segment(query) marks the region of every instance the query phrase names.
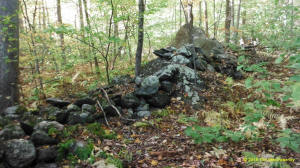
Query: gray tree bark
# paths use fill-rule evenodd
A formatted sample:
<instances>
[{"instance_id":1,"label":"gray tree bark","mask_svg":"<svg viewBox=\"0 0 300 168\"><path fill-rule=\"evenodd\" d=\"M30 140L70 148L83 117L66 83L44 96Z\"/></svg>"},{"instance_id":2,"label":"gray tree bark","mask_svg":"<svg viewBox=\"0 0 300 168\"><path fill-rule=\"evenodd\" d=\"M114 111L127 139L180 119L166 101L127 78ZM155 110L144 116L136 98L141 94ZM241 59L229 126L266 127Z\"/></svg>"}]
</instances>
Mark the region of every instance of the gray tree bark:
<instances>
[{"instance_id":1,"label":"gray tree bark","mask_svg":"<svg viewBox=\"0 0 300 168\"><path fill-rule=\"evenodd\" d=\"M19 21L18 14L19 0L1 0L0 3L0 62L0 113L8 107L16 104L19 100L18 78L19 74L18 68L19 58ZM10 17L10 21L8 24L1 21Z\"/></svg>"},{"instance_id":2,"label":"gray tree bark","mask_svg":"<svg viewBox=\"0 0 300 168\"><path fill-rule=\"evenodd\" d=\"M231 17L231 11L230 4L230 0L226 0L226 12L225 27L225 42L228 43L230 42L230 33Z\"/></svg>"},{"instance_id":3,"label":"gray tree bark","mask_svg":"<svg viewBox=\"0 0 300 168\"><path fill-rule=\"evenodd\" d=\"M64 36L64 34L62 33L59 34L60 38L60 43L62 52L63 64L64 65L66 65L67 62L65 52ZM61 0L57 0L57 10L58 22L60 25L60 27L63 23L62 22L61 5Z\"/></svg>"},{"instance_id":4,"label":"gray tree bark","mask_svg":"<svg viewBox=\"0 0 300 168\"><path fill-rule=\"evenodd\" d=\"M138 32L138 41L136 55L135 75L136 76L138 76L139 75L141 70L142 52L143 48L144 34L144 19L145 5L144 0L139 0L139 15Z\"/></svg>"}]
</instances>

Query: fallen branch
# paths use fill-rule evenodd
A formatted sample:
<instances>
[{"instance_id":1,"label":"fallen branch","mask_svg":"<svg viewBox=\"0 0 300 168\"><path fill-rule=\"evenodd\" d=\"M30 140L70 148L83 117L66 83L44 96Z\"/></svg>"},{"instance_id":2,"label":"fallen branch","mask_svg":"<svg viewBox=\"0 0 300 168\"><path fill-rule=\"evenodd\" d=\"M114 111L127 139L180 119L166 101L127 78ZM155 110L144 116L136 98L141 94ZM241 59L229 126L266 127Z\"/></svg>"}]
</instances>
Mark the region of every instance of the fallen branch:
<instances>
[{"instance_id":1,"label":"fallen branch","mask_svg":"<svg viewBox=\"0 0 300 168\"><path fill-rule=\"evenodd\" d=\"M109 123L107 119L106 114L104 110L99 101L100 100L97 100L97 104L98 106L102 111L103 112L105 121L108 127L110 127Z\"/></svg>"}]
</instances>

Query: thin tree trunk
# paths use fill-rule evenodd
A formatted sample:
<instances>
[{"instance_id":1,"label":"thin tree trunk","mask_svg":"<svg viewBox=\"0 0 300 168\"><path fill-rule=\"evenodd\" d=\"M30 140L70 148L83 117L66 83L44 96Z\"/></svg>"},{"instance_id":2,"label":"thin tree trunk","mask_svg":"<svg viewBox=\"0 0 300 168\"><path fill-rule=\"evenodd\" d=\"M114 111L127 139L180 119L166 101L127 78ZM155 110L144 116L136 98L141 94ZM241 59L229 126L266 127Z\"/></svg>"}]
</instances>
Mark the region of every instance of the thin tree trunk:
<instances>
[{"instance_id":1,"label":"thin tree trunk","mask_svg":"<svg viewBox=\"0 0 300 168\"><path fill-rule=\"evenodd\" d=\"M138 33L138 41L136 55L135 75L135 77L139 76L141 70L142 52L143 48L144 32L144 17L145 7L144 0L139 0L139 16Z\"/></svg>"},{"instance_id":2,"label":"thin tree trunk","mask_svg":"<svg viewBox=\"0 0 300 168\"><path fill-rule=\"evenodd\" d=\"M46 5L44 0L42 0L42 13L43 27L44 31L46 28L46 12L45 7L46 9L45 5Z\"/></svg>"},{"instance_id":3,"label":"thin tree trunk","mask_svg":"<svg viewBox=\"0 0 300 168\"><path fill-rule=\"evenodd\" d=\"M182 4L181 0L180 1L179 5L180 11L180 18L179 27L181 27L182 23Z\"/></svg>"},{"instance_id":4,"label":"thin tree trunk","mask_svg":"<svg viewBox=\"0 0 300 168\"><path fill-rule=\"evenodd\" d=\"M202 0L200 0L199 3L199 26L201 29L202 25L202 21L203 23L202 18Z\"/></svg>"},{"instance_id":5,"label":"thin tree trunk","mask_svg":"<svg viewBox=\"0 0 300 168\"><path fill-rule=\"evenodd\" d=\"M237 46L238 42L238 35L240 23L240 16L241 6L242 0L239 0L238 12L237 15L236 30L234 34L235 43Z\"/></svg>"},{"instance_id":6,"label":"thin tree trunk","mask_svg":"<svg viewBox=\"0 0 300 168\"><path fill-rule=\"evenodd\" d=\"M221 3L221 6L218 13L218 20L216 24L216 37L214 38L217 38L218 34L218 29L221 17L222 10L223 6L223 0Z\"/></svg>"},{"instance_id":7,"label":"thin tree trunk","mask_svg":"<svg viewBox=\"0 0 300 168\"><path fill-rule=\"evenodd\" d=\"M231 5L231 18L232 16L231 21L231 27L233 27L234 29L235 25L235 4L234 0L230 1L232 2Z\"/></svg>"},{"instance_id":8,"label":"thin tree trunk","mask_svg":"<svg viewBox=\"0 0 300 168\"><path fill-rule=\"evenodd\" d=\"M204 1L205 3L205 22L206 30L205 28L206 32L206 36L209 37L209 33L208 22L208 10L207 1L206 0Z\"/></svg>"},{"instance_id":9,"label":"thin tree trunk","mask_svg":"<svg viewBox=\"0 0 300 168\"><path fill-rule=\"evenodd\" d=\"M83 0L83 2L85 10L86 21L89 29L89 31L91 31L91 26L88 12L87 5L87 0ZM94 62L96 70L97 75L100 77L100 69L98 61L98 59L95 53L94 48L92 48L92 53L94 57L92 58L94 58ZM90 32L89 34L89 44L93 47L95 47L93 39L91 36Z\"/></svg>"},{"instance_id":10,"label":"thin tree trunk","mask_svg":"<svg viewBox=\"0 0 300 168\"><path fill-rule=\"evenodd\" d=\"M225 27L225 42L228 43L230 42L230 32L231 18L230 11L231 13L230 4L230 0L226 0L226 12Z\"/></svg>"},{"instance_id":11,"label":"thin tree trunk","mask_svg":"<svg viewBox=\"0 0 300 168\"><path fill-rule=\"evenodd\" d=\"M59 34L60 38L60 45L62 53L63 63L63 65L66 65L67 62L65 52L64 36L64 34L62 33ZM62 21L61 6L61 0L57 0L57 12L58 22L61 27L63 23Z\"/></svg>"},{"instance_id":12,"label":"thin tree trunk","mask_svg":"<svg viewBox=\"0 0 300 168\"><path fill-rule=\"evenodd\" d=\"M18 66L19 62L19 20L18 16L19 2L18 0L4 0L6 1L0 0L0 16L7 17L5 16L11 17L9 24L5 24L1 22L2 18L0 18L0 46L1 50L0 51L0 114L8 107L17 104L19 101L19 90L18 86L19 68Z\"/></svg>"},{"instance_id":13,"label":"thin tree trunk","mask_svg":"<svg viewBox=\"0 0 300 168\"><path fill-rule=\"evenodd\" d=\"M216 4L215 0L213 2L213 11L214 25L214 36L212 37L216 38Z\"/></svg>"},{"instance_id":14,"label":"thin tree trunk","mask_svg":"<svg viewBox=\"0 0 300 168\"><path fill-rule=\"evenodd\" d=\"M246 14L247 14L245 9L242 13L242 25L245 26L246 24ZM242 34L242 38L245 45L247 42L247 40L243 32Z\"/></svg>"}]
</instances>

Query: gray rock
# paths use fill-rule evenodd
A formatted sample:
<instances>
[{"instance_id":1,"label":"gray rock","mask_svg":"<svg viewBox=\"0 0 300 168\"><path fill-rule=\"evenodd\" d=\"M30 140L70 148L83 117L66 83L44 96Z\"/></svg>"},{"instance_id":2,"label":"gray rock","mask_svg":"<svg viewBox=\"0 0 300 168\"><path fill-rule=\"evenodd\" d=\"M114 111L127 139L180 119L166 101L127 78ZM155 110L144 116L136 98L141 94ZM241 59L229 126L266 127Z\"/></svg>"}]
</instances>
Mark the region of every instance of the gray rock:
<instances>
[{"instance_id":1,"label":"gray rock","mask_svg":"<svg viewBox=\"0 0 300 168\"><path fill-rule=\"evenodd\" d=\"M35 159L36 157L36 150L32 142L22 139L15 139L7 142L5 146L5 162L12 167L17 168L22 168L29 167Z\"/></svg>"},{"instance_id":2,"label":"gray rock","mask_svg":"<svg viewBox=\"0 0 300 168\"><path fill-rule=\"evenodd\" d=\"M195 62L196 70L203 71L205 71L207 68L207 63L206 61L201 59L202 58L198 58L194 60L196 61ZM189 65L188 66L192 69L194 69L194 61L192 57L191 60L191 61Z\"/></svg>"},{"instance_id":3,"label":"gray rock","mask_svg":"<svg viewBox=\"0 0 300 168\"><path fill-rule=\"evenodd\" d=\"M0 164L1 162L4 158L3 159L4 155L4 149L5 147L3 146L5 145L0 142ZM0 167L1 167L1 166L0 165Z\"/></svg>"},{"instance_id":4,"label":"gray rock","mask_svg":"<svg viewBox=\"0 0 300 168\"><path fill-rule=\"evenodd\" d=\"M161 90L165 91L170 94L174 91L174 84L172 82L168 81L163 81L159 84L161 85L160 88Z\"/></svg>"},{"instance_id":5,"label":"gray rock","mask_svg":"<svg viewBox=\"0 0 300 168\"><path fill-rule=\"evenodd\" d=\"M135 84L138 86L140 86L143 80L144 79L138 76L135 78Z\"/></svg>"},{"instance_id":6,"label":"gray rock","mask_svg":"<svg viewBox=\"0 0 300 168\"><path fill-rule=\"evenodd\" d=\"M61 110L63 111L58 111L55 115L55 120L60 123L63 124L65 124L67 121L68 115L69 117L70 112L69 112L66 110Z\"/></svg>"},{"instance_id":7,"label":"gray rock","mask_svg":"<svg viewBox=\"0 0 300 168\"><path fill-rule=\"evenodd\" d=\"M149 111L150 107L149 108L149 104L143 104L145 105L141 105L135 109L137 110L135 111Z\"/></svg>"},{"instance_id":8,"label":"gray rock","mask_svg":"<svg viewBox=\"0 0 300 168\"><path fill-rule=\"evenodd\" d=\"M31 139L35 146L49 145L53 145L58 143L59 142L55 139L51 137L45 132L40 130L36 130L31 136Z\"/></svg>"},{"instance_id":9,"label":"gray rock","mask_svg":"<svg viewBox=\"0 0 300 168\"><path fill-rule=\"evenodd\" d=\"M155 75L158 77L160 81L168 80L171 81L177 80L184 81L188 81L192 82L199 78L196 72L192 69L186 66L177 64L171 64L167 66L166 66L162 69L154 74Z\"/></svg>"},{"instance_id":10,"label":"gray rock","mask_svg":"<svg viewBox=\"0 0 300 168\"><path fill-rule=\"evenodd\" d=\"M190 60L187 58L181 55L177 55L172 58L172 62L179 64L181 64L186 65L190 63Z\"/></svg>"},{"instance_id":11,"label":"gray rock","mask_svg":"<svg viewBox=\"0 0 300 168\"><path fill-rule=\"evenodd\" d=\"M58 165L55 163L39 163L33 168L58 168Z\"/></svg>"},{"instance_id":12,"label":"gray rock","mask_svg":"<svg viewBox=\"0 0 300 168\"><path fill-rule=\"evenodd\" d=\"M174 51L170 50L167 48L168 49L163 48L159 50L155 50L153 53L159 57L163 59L168 60L172 58L173 54Z\"/></svg>"},{"instance_id":13,"label":"gray rock","mask_svg":"<svg viewBox=\"0 0 300 168\"><path fill-rule=\"evenodd\" d=\"M182 55L186 57L188 57L192 56L192 53L188 50L186 46L183 46L177 50L176 53Z\"/></svg>"},{"instance_id":14,"label":"gray rock","mask_svg":"<svg viewBox=\"0 0 300 168\"><path fill-rule=\"evenodd\" d=\"M79 124L88 123L94 122L95 119L94 118L92 114L88 112L82 112L78 111L80 112L74 112L69 115L67 123L71 125Z\"/></svg>"},{"instance_id":15,"label":"gray rock","mask_svg":"<svg viewBox=\"0 0 300 168\"><path fill-rule=\"evenodd\" d=\"M137 114L138 117L142 118L151 116L151 115L150 111L139 111Z\"/></svg>"},{"instance_id":16,"label":"gray rock","mask_svg":"<svg viewBox=\"0 0 300 168\"><path fill-rule=\"evenodd\" d=\"M62 131L64 129L64 125L61 124L56 121L43 121L39 123L34 126L34 129L37 130L41 130L45 132L49 132L47 131L51 128L54 128L58 130L58 131Z\"/></svg>"},{"instance_id":17,"label":"gray rock","mask_svg":"<svg viewBox=\"0 0 300 168\"><path fill-rule=\"evenodd\" d=\"M118 116L118 113L115 108L109 105L108 105L106 106L105 106L103 110L105 111L107 117L108 116L112 116L110 117L117 116ZM122 112L121 108L116 107L120 113Z\"/></svg>"},{"instance_id":18,"label":"gray rock","mask_svg":"<svg viewBox=\"0 0 300 168\"><path fill-rule=\"evenodd\" d=\"M13 139L17 139L21 138L25 136L25 133L21 127L16 125L9 125L11 126L7 126L2 130L0 132L0 141L4 141Z\"/></svg>"},{"instance_id":19,"label":"gray rock","mask_svg":"<svg viewBox=\"0 0 300 168\"><path fill-rule=\"evenodd\" d=\"M152 106L155 107L162 108L169 104L170 104L171 97L166 93L159 93L161 92L158 93L150 98L145 100Z\"/></svg>"},{"instance_id":20,"label":"gray rock","mask_svg":"<svg viewBox=\"0 0 300 168\"><path fill-rule=\"evenodd\" d=\"M67 110L70 112L76 111L80 111L80 107L78 107L78 106L74 104L71 104L67 106Z\"/></svg>"},{"instance_id":21,"label":"gray rock","mask_svg":"<svg viewBox=\"0 0 300 168\"><path fill-rule=\"evenodd\" d=\"M150 96L156 93L157 93L158 90L160 85L159 82L159 80L157 76L147 76L149 77L145 78L141 84L141 87L136 90L135 93L136 95L141 96Z\"/></svg>"},{"instance_id":22,"label":"gray rock","mask_svg":"<svg viewBox=\"0 0 300 168\"><path fill-rule=\"evenodd\" d=\"M215 68L211 65L209 63L207 66L207 70L211 72L216 72Z\"/></svg>"},{"instance_id":23,"label":"gray rock","mask_svg":"<svg viewBox=\"0 0 300 168\"><path fill-rule=\"evenodd\" d=\"M82 111L85 112L95 113L96 111L96 110L95 106L87 104L83 104L82 107Z\"/></svg>"},{"instance_id":24,"label":"gray rock","mask_svg":"<svg viewBox=\"0 0 300 168\"><path fill-rule=\"evenodd\" d=\"M80 107L84 104L95 105L96 103L97 102L92 99L88 97L84 97L86 98L82 98L75 101L74 104Z\"/></svg>"},{"instance_id":25,"label":"gray rock","mask_svg":"<svg viewBox=\"0 0 300 168\"><path fill-rule=\"evenodd\" d=\"M29 124L25 122L20 122L20 125L23 130L24 131L26 135L31 135L32 134L34 130L32 126Z\"/></svg>"},{"instance_id":26,"label":"gray rock","mask_svg":"<svg viewBox=\"0 0 300 168\"><path fill-rule=\"evenodd\" d=\"M121 102L122 102L122 106L126 108L134 108L140 105L140 100L135 96L131 93L132 94L128 94L122 97Z\"/></svg>"},{"instance_id":27,"label":"gray rock","mask_svg":"<svg viewBox=\"0 0 300 168\"><path fill-rule=\"evenodd\" d=\"M67 106L72 103L68 102L70 101L66 101L56 98L48 98L47 100L46 98L46 102L52 105L53 106L60 108L62 108Z\"/></svg>"},{"instance_id":28,"label":"gray rock","mask_svg":"<svg viewBox=\"0 0 300 168\"><path fill-rule=\"evenodd\" d=\"M6 118L12 120L16 120L21 118L26 111L27 113L27 109L21 106L17 105L18 106L14 106L6 108L4 111L1 115Z\"/></svg>"},{"instance_id":29,"label":"gray rock","mask_svg":"<svg viewBox=\"0 0 300 168\"><path fill-rule=\"evenodd\" d=\"M57 147L53 146L52 147L46 148L41 148L37 149L37 162L51 162L56 160L58 154L57 149Z\"/></svg>"},{"instance_id":30,"label":"gray rock","mask_svg":"<svg viewBox=\"0 0 300 168\"><path fill-rule=\"evenodd\" d=\"M117 76L113 78L112 77L111 84L114 85L127 84L133 81L133 79L129 76L131 75L123 75L121 76Z\"/></svg>"}]
</instances>

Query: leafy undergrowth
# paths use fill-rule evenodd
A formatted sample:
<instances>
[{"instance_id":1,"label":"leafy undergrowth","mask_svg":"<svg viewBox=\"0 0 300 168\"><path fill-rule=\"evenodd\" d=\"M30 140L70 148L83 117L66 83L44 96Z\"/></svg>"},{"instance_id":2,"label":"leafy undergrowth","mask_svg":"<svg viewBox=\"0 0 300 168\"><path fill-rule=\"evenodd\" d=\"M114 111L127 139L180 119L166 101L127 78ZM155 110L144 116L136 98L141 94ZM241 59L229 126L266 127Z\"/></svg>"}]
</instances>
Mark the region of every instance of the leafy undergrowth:
<instances>
[{"instance_id":1,"label":"leafy undergrowth","mask_svg":"<svg viewBox=\"0 0 300 168\"><path fill-rule=\"evenodd\" d=\"M290 97L285 97L285 85L297 71L288 68L286 62L279 64L274 64L276 59L259 53L251 58L242 57L240 61L248 60L262 60L256 64L240 66L243 70L248 72L244 80L236 81L221 74L210 72L204 72L200 75L207 85L207 89L200 93L206 99L200 110L194 110L178 98L173 98L170 105L164 109L153 112L151 117L143 119L134 123L123 122L118 117L109 119L110 128L99 124L67 126L64 132L55 134L53 136L60 136L65 140L60 145L61 151L65 156L61 163L63 165L79 165L83 167L88 167L96 161L105 159L109 163L113 164L120 168L125 167L233 167L297 167L300 163L300 139L299 104L290 99L297 95L292 91ZM64 152L73 139L88 141L88 147L71 156ZM262 63L267 58L269 63Z\"/></svg>"}]
</instances>

